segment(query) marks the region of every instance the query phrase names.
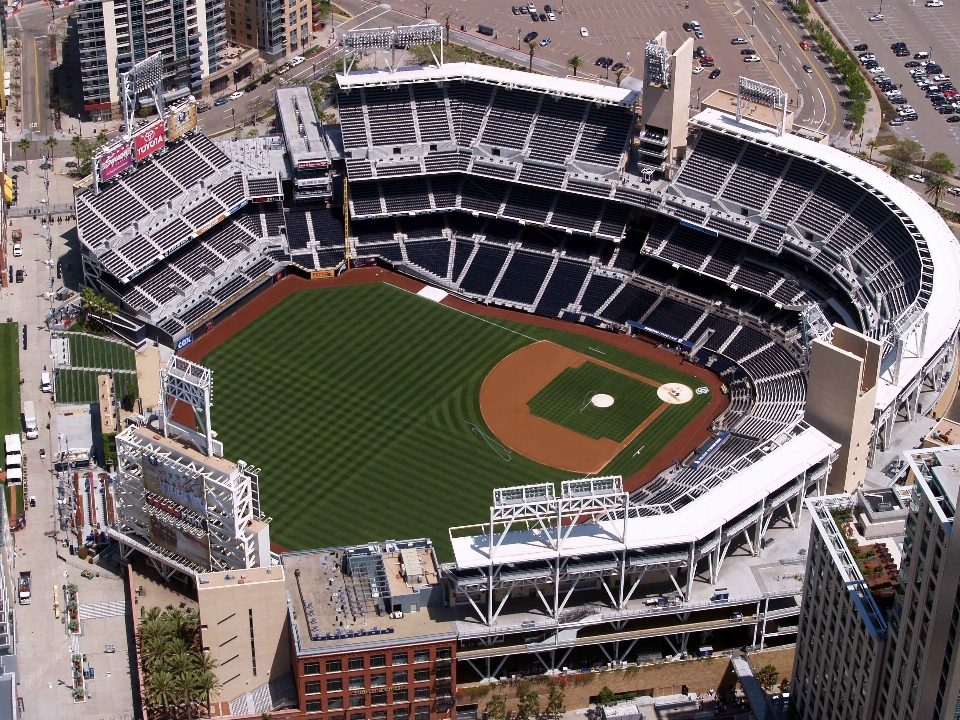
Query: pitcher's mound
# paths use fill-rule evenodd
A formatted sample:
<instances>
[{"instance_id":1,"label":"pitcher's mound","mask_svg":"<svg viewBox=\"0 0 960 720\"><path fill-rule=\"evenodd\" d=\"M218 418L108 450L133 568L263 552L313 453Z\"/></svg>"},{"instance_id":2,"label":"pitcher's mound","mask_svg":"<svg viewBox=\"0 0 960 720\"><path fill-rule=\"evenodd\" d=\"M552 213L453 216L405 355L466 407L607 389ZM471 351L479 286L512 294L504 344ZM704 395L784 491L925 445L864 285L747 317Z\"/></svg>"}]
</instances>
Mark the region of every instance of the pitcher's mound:
<instances>
[{"instance_id":1,"label":"pitcher's mound","mask_svg":"<svg viewBox=\"0 0 960 720\"><path fill-rule=\"evenodd\" d=\"M593 406L600 408L606 408L612 406L615 401L611 395L602 393L593 395L590 401Z\"/></svg>"},{"instance_id":2,"label":"pitcher's mound","mask_svg":"<svg viewBox=\"0 0 960 720\"><path fill-rule=\"evenodd\" d=\"M689 402L693 396L693 391L688 386L678 383L668 383L659 387L657 391L658 397L665 402L671 404L683 404Z\"/></svg>"}]
</instances>

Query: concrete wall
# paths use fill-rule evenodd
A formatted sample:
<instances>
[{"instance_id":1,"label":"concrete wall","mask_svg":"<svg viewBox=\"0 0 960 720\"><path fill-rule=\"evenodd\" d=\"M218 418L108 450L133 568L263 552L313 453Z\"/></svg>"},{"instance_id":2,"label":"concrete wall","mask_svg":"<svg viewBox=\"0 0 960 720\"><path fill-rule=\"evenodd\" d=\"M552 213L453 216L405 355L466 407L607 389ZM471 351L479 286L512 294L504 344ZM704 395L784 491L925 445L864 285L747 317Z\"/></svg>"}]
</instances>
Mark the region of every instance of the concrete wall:
<instances>
[{"instance_id":1,"label":"concrete wall","mask_svg":"<svg viewBox=\"0 0 960 720\"><path fill-rule=\"evenodd\" d=\"M198 585L198 597L203 647L218 661L217 675L223 685L219 700L226 702L290 672L289 641L286 594L283 567L277 566L270 568L256 568L226 573L208 573L209 582Z\"/></svg>"},{"instance_id":2,"label":"concrete wall","mask_svg":"<svg viewBox=\"0 0 960 720\"><path fill-rule=\"evenodd\" d=\"M814 341L811 352L806 412L805 420L841 445L837 460L833 465L828 483L828 493L853 492L865 479L868 452L870 443L879 369L881 346L877 341L835 324L833 342Z\"/></svg>"},{"instance_id":3,"label":"concrete wall","mask_svg":"<svg viewBox=\"0 0 960 720\"><path fill-rule=\"evenodd\" d=\"M642 116L644 126L648 125L667 130L669 134L668 162L677 162L682 158L686 143L692 73L693 51L693 38L689 38L674 52L671 69L670 88L664 88L644 82ZM666 32L661 32L656 39L659 45L666 46Z\"/></svg>"}]
</instances>

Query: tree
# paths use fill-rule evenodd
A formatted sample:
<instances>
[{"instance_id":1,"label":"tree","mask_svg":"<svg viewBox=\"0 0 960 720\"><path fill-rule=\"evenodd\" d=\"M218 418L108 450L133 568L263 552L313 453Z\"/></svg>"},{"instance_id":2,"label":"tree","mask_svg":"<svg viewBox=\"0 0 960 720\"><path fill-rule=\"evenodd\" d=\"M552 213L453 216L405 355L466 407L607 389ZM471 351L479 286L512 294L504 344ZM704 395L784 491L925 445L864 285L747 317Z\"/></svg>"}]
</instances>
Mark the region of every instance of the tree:
<instances>
[{"instance_id":1,"label":"tree","mask_svg":"<svg viewBox=\"0 0 960 720\"><path fill-rule=\"evenodd\" d=\"M445 45L449 47L450 39L450 19L452 15L452 12L448 12L443 15L445 23Z\"/></svg>"},{"instance_id":2,"label":"tree","mask_svg":"<svg viewBox=\"0 0 960 720\"><path fill-rule=\"evenodd\" d=\"M956 166L946 153L941 151L935 151L926 161L924 168L939 175L952 175L956 169Z\"/></svg>"},{"instance_id":3,"label":"tree","mask_svg":"<svg viewBox=\"0 0 960 720\"><path fill-rule=\"evenodd\" d=\"M608 686L604 686L599 693L597 697L597 704L601 706L611 706L617 703L615 694Z\"/></svg>"},{"instance_id":4,"label":"tree","mask_svg":"<svg viewBox=\"0 0 960 720\"><path fill-rule=\"evenodd\" d=\"M617 87L619 87L626 68L621 68L617 70L616 69L615 73L616 83Z\"/></svg>"},{"instance_id":5,"label":"tree","mask_svg":"<svg viewBox=\"0 0 960 720\"><path fill-rule=\"evenodd\" d=\"M574 77L576 77L578 70L582 68L584 64L584 61L582 57L578 55L575 55L568 59L567 64L573 71Z\"/></svg>"},{"instance_id":6,"label":"tree","mask_svg":"<svg viewBox=\"0 0 960 720\"><path fill-rule=\"evenodd\" d=\"M908 172L907 168L905 164L901 162L894 162L891 167L890 173L892 177L899 180L903 180L907 176Z\"/></svg>"},{"instance_id":7,"label":"tree","mask_svg":"<svg viewBox=\"0 0 960 720\"><path fill-rule=\"evenodd\" d=\"M887 154L895 160L905 164L918 164L920 158L923 150L921 144L914 140L906 139L902 139L897 141L893 148L887 151Z\"/></svg>"},{"instance_id":8,"label":"tree","mask_svg":"<svg viewBox=\"0 0 960 720\"><path fill-rule=\"evenodd\" d=\"M563 691L560 686L556 684L552 684L550 688L548 699L545 711L546 716L553 720L557 720L566 712L565 701L565 696Z\"/></svg>"},{"instance_id":9,"label":"tree","mask_svg":"<svg viewBox=\"0 0 960 720\"><path fill-rule=\"evenodd\" d=\"M95 137L95 142L98 148L104 145L108 142L108 137L103 131L99 131Z\"/></svg>"},{"instance_id":10,"label":"tree","mask_svg":"<svg viewBox=\"0 0 960 720\"><path fill-rule=\"evenodd\" d=\"M58 139L53 136L48 136L44 142L44 145L49 149L52 155L53 150L58 144Z\"/></svg>"},{"instance_id":11,"label":"tree","mask_svg":"<svg viewBox=\"0 0 960 720\"><path fill-rule=\"evenodd\" d=\"M796 13L802 20L806 20L809 15L810 11L810 7L807 0L796 0L793 4L793 8Z\"/></svg>"},{"instance_id":12,"label":"tree","mask_svg":"<svg viewBox=\"0 0 960 720\"><path fill-rule=\"evenodd\" d=\"M494 693L486 705L485 711L489 720L505 720L506 716L506 702L504 696Z\"/></svg>"},{"instance_id":13,"label":"tree","mask_svg":"<svg viewBox=\"0 0 960 720\"><path fill-rule=\"evenodd\" d=\"M78 166L80 165L80 153L84 143L83 139L79 136L73 136L71 139L71 147L74 153L76 161Z\"/></svg>"},{"instance_id":14,"label":"tree","mask_svg":"<svg viewBox=\"0 0 960 720\"><path fill-rule=\"evenodd\" d=\"M935 208L939 208L939 203L943 195L951 185L942 175L933 175L926 178L926 185L924 193L927 197L933 198Z\"/></svg>"},{"instance_id":15,"label":"tree","mask_svg":"<svg viewBox=\"0 0 960 720\"><path fill-rule=\"evenodd\" d=\"M153 706L166 708L176 700L175 678L169 672L162 670L158 670L149 674L144 688L148 703Z\"/></svg>"},{"instance_id":16,"label":"tree","mask_svg":"<svg viewBox=\"0 0 960 720\"><path fill-rule=\"evenodd\" d=\"M854 128L854 133L856 133L860 128L864 119L867 107L866 103L863 99L859 99L852 102L848 112L849 119L853 122Z\"/></svg>"},{"instance_id":17,"label":"tree","mask_svg":"<svg viewBox=\"0 0 960 720\"><path fill-rule=\"evenodd\" d=\"M778 682L780 675L776 667L770 663L760 668L760 669L756 674L757 680L764 688L774 686Z\"/></svg>"},{"instance_id":18,"label":"tree","mask_svg":"<svg viewBox=\"0 0 960 720\"><path fill-rule=\"evenodd\" d=\"M536 691L531 689L527 690L521 689L518 693L519 700L517 717L521 720L529 720L537 717L540 713L540 701L539 696Z\"/></svg>"},{"instance_id":19,"label":"tree","mask_svg":"<svg viewBox=\"0 0 960 720\"><path fill-rule=\"evenodd\" d=\"M528 42L529 52L529 69L532 73L532 65L537 44L536 40L532 40Z\"/></svg>"},{"instance_id":20,"label":"tree","mask_svg":"<svg viewBox=\"0 0 960 720\"><path fill-rule=\"evenodd\" d=\"M879 145L878 141L876 139L872 139L867 142L867 147L870 149L869 158L871 161L873 152Z\"/></svg>"},{"instance_id":21,"label":"tree","mask_svg":"<svg viewBox=\"0 0 960 720\"><path fill-rule=\"evenodd\" d=\"M30 141L25 137L18 140L17 146L24 154L24 160L25 170L26 174L29 174L29 170L25 167L27 162L26 157L27 150L29 150L31 145Z\"/></svg>"}]
</instances>

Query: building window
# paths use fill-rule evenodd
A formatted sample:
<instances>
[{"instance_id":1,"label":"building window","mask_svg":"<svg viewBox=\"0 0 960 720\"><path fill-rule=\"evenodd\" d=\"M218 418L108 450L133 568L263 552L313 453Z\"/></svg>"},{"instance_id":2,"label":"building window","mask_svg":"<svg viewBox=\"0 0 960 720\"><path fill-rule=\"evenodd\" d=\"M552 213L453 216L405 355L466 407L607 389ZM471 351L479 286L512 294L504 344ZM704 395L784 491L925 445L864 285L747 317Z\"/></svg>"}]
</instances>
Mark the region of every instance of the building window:
<instances>
[{"instance_id":1,"label":"building window","mask_svg":"<svg viewBox=\"0 0 960 720\"><path fill-rule=\"evenodd\" d=\"M436 667L436 677L439 679L447 679L451 678L451 670L449 666L445 667Z\"/></svg>"},{"instance_id":2,"label":"building window","mask_svg":"<svg viewBox=\"0 0 960 720\"><path fill-rule=\"evenodd\" d=\"M328 710L341 710L344 706L343 697L334 697L328 699Z\"/></svg>"},{"instance_id":3,"label":"building window","mask_svg":"<svg viewBox=\"0 0 960 720\"><path fill-rule=\"evenodd\" d=\"M408 654L405 652L398 653L393 653L392 658L392 665L406 665L408 662Z\"/></svg>"},{"instance_id":4,"label":"building window","mask_svg":"<svg viewBox=\"0 0 960 720\"><path fill-rule=\"evenodd\" d=\"M393 711L393 720L408 720L409 716L409 708L398 708Z\"/></svg>"},{"instance_id":5,"label":"building window","mask_svg":"<svg viewBox=\"0 0 960 720\"><path fill-rule=\"evenodd\" d=\"M342 678L337 678L335 679L328 679L326 682L326 686L327 692L334 692L341 691L343 688Z\"/></svg>"},{"instance_id":6,"label":"building window","mask_svg":"<svg viewBox=\"0 0 960 720\"><path fill-rule=\"evenodd\" d=\"M403 702L407 702L409 699L409 695L407 689L403 689L399 690L393 690L393 703Z\"/></svg>"},{"instance_id":7,"label":"building window","mask_svg":"<svg viewBox=\"0 0 960 720\"><path fill-rule=\"evenodd\" d=\"M303 666L304 668L304 675L316 675L320 674L320 668L319 663L307 663Z\"/></svg>"},{"instance_id":8,"label":"building window","mask_svg":"<svg viewBox=\"0 0 960 720\"><path fill-rule=\"evenodd\" d=\"M291 25L295 23L297 19L297 15L296 11L289 13L289 22Z\"/></svg>"},{"instance_id":9,"label":"building window","mask_svg":"<svg viewBox=\"0 0 960 720\"><path fill-rule=\"evenodd\" d=\"M415 720L428 720L430 714L430 710L429 706L419 706L415 708Z\"/></svg>"},{"instance_id":10,"label":"building window","mask_svg":"<svg viewBox=\"0 0 960 720\"><path fill-rule=\"evenodd\" d=\"M396 685L399 684L407 684L408 673L404 670L405 671L394 671L392 674L392 684Z\"/></svg>"},{"instance_id":11,"label":"building window","mask_svg":"<svg viewBox=\"0 0 960 720\"><path fill-rule=\"evenodd\" d=\"M383 710L381 711L373 711L371 714L371 720L386 720L387 716L387 711Z\"/></svg>"},{"instance_id":12,"label":"building window","mask_svg":"<svg viewBox=\"0 0 960 720\"><path fill-rule=\"evenodd\" d=\"M451 659L451 648L438 648L436 651L435 656L437 660L446 659Z\"/></svg>"},{"instance_id":13,"label":"building window","mask_svg":"<svg viewBox=\"0 0 960 720\"><path fill-rule=\"evenodd\" d=\"M325 665L327 673L341 672L342 668L342 664L340 660L328 660Z\"/></svg>"},{"instance_id":14,"label":"building window","mask_svg":"<svg viewBox=\"0 0 960 720\"><path fill-rule=\"evenodd\" d=\"M358 712L360 713L351 713L350 716L350 720L365 720L366 716L366 714L362 712Z\"/></svg>"},{"instance_id":15,"label":"building window","mask_svg":"<svg viewBox=\"0 0 960 720\"><path fill-rule=\"evenodd\" d=\"M322 711L322 704L320 700L312 700L306 702L306 713L318 713Z\"/></svg>"},{"instance_id":16,"label":"building window","mask_svg":"<svg viewBox=\"0 0 960 720\"><path fill-rule=\"evenodd\" d=\"M361 657L357 657L348 659L348 670L364 670L364 659Z\"/></svg>"},{"instance_id":17,"label":"building window","mask_svg":"<svg viewBox=\"0 0 960 720\"><path fill-rule=\"evenodd\" d=\"M430 678L430 669L426 668L422 669L418 669L414 671L414 678L416 682L428 681Z\"/></svg>"},{"instance_id":18,"label":"building window","mask_svg":"<svg viewBox=\"0 0 960 720\"><path fill-rule=\"evenodd\" d=\"M386 666L386 655L374 655L369 657L370 664L370 668L377 668Z\"/></svg>"},{"instance_id":19,"label":"building window","mask_svg":"<svg viewBox=\"0 0 960 720\"><path fill-rule=\"evenodd\" d=\"M349 678L349 689L352 690L363 689L365 686L365 680L363 676L354 676Z\"/></svg>"},{"instance_id":20,"label":"building window","mask_svg":"<svg viewBox=\"0 0 960 720\"><path fill-rule=\"evenodd\" d=\"M366 707L366 695L354 695L350 697L349 703L351 708L362 707Z\"/></svg>"},{"instance_id":21,"label":"building window","mask_svg":"<svg viewBox=\"0 0 960 720\"><path fill-rule=\"evenodd\" d=\"M386 673L380 674L372 674L370 677L370 681L371 687L382 687L386 686Z\"/></svg>"},{"instance_id":22,"label":"building window","mask_svg":"<svg viewBox=\"0 0 960 720\"><path fill-rule=\"evenodd\" d=\"M371 700L371 705L377 706L378 705L383 705L387 704L387 696L386 692L375 692L370 694Z\"/></svg>"},{"instance_id":23,"label":"building window","mask_svg":"<svg viewBox=\"0 0 960 720\"><path fill-rule=\"evenodd\" d=\"M344 720L344 715L340 714L337 714L333 715L329 715L326 720Z\"/></svg>"},{"instance_id":24,"label":"building window","mask_svg":"<svg viewBox=\"0 0 960 720\"><path fill-rule=\"evenodd\" d=\"M300 10L300 18L303 19L307 17L307 10L308 10L307 6L303 6Z\"/></svg>"},{"instance_id":25,"label":"building window","mask_svg":"<svg viewBox=\"0 0 960 720\"><path fill-rule=\"evenodd\" d=\"M430 650L421 650L414 652L414 663L430 662Z\"/></svg>"},{"instance_id":26,"label":"building window","mask_svg":"<svg viewBox=\"0 0 960 720\"><path fill-rule=\"evenodd\" d=\"M430 700L430 687L423 687L415 689L415 700Z\"/></svg>"},{"instance_id":27,"label":"building window","mask_svg":"<svg viewBox=\"0 0 960 720\"><path fill-rule=\"evenodd\" d=\"M305 694L317 694L321 692L321 683L318 681L313 681L305 683Z\"/></svg>"}]
</instances>

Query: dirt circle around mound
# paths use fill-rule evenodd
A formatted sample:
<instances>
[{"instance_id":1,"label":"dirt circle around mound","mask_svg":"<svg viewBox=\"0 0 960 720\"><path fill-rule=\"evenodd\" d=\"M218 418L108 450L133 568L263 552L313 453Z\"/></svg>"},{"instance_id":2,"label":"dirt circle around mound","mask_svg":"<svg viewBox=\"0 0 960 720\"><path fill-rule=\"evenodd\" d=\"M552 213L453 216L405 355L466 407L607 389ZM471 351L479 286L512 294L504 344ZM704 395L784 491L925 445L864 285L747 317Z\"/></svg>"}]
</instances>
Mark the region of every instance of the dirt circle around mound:
<instances>
[{"instance_id":1,"label":"dirt circle around mound","mask_svg":"<svg viewBox=\"0 0 960 720\"><path fill-rule=\"evenodd\" d=\"M692 388L680 383L666 383L658 388L657 393L658 397L664 402L670 404L684 404L692 400L694 394Z\"/></svg>"}]
</instances>

